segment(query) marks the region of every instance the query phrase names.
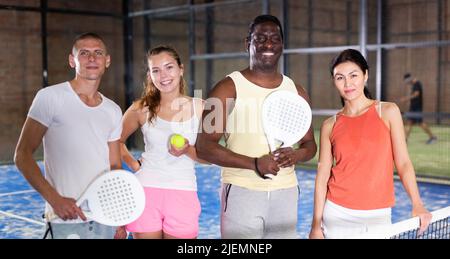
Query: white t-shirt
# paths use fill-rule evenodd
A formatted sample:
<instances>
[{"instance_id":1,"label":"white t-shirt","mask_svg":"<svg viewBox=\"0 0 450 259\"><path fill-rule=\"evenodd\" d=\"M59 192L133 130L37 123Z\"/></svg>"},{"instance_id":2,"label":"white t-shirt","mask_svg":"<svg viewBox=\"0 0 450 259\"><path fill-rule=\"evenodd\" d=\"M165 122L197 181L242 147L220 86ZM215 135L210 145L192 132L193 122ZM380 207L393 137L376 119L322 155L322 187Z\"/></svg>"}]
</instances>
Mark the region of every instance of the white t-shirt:
<instances>
[{"instance_id":1,"label":"white t-shirt","mask_svg":"<svg viewBox=\"0 0 450 259\"><path fill-rule=\"evenodd\" d=\"M97 107L89 107L83 102L72 88L69 82L59 84L47 87L39 91L33 101L28 116L37 121L48 128L43 139L45 173L45 177L61 196L78 199L92 180L101 174L110 170L109 151L108 143L120 139L122 128L121 124L122 112L120 107L112 101L101 94L102 101ZM51 207L46 202L46 212L52 211ZM74 224L82 220L69 221Z\"/></svg>"}]
</instances>

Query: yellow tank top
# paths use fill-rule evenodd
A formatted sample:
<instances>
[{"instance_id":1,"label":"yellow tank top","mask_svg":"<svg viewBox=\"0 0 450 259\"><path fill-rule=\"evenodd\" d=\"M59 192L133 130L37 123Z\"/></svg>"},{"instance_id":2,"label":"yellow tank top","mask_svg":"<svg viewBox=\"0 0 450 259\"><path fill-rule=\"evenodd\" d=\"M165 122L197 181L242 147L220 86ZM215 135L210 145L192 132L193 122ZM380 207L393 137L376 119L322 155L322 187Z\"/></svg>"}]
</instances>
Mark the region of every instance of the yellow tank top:
<instances>
[{"instance_id":1,"label":"yellow tank top","mask_svg":"<svg viewBox=\"0 0 450 259\"><path fill-rule=\"evenodd\" d=\"M260 157L271 152L262 127L261 116L261 109L262 103L266 96L272 92L278 90L288 90L297 93L296 87L293 81L289 78L283 75L282 83L277 87L273 89L266 89L248 81L240 72L236 71L227 76L232 79L235 85L236 93L235 105L233 111L228 115L225 136L226 147L233 152L251 157ZM294 187L298 184L295 173L294 166L280 169L276 177L266 180L260 177L255 171L246 169L223 167L221 172L222 176L222 182L231 184L257 191L269 191Z\"/></svg>"}]
</instances>

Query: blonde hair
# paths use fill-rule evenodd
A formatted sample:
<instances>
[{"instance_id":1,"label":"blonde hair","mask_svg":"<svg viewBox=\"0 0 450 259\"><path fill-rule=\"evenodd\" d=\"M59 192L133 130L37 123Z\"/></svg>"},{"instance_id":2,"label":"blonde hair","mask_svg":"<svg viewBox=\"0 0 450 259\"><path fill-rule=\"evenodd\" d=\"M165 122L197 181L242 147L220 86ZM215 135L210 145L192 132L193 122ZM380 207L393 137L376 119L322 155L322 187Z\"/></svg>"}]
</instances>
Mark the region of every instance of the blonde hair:
<instances>
[{"instance_id":1,"label":"blonde hair","mask_svg":"<svg viewBox=\"0 0 450 259\"><path fill-rule=\"evenodd\" d=\"M149 113L148 119L150 123L152 123L159 109L161 100L161 94L149 77L147 75L144 84L144 90L141 97L138 101L141 108L148 107ZM152 56L165 52L167 53L175 59L179 67L183 66L182 65L181 60L177 51L173 47L166 45L160 45L148 51L146 56L148 61ZM179 88L179 92L184 95L187 84L183 77L181 75ZM147 73L149 73L148 68L147 69Z\"/></svg>"}]
</instances>

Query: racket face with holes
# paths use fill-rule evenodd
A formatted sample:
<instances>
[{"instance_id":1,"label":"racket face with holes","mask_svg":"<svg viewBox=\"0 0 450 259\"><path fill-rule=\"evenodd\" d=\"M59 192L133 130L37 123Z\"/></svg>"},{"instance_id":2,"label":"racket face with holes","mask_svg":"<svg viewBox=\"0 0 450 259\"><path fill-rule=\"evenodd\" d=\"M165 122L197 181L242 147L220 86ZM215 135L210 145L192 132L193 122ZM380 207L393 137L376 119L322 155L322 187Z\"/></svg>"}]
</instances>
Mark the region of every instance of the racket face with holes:
<instances>
[{"instance_id":1,"label":"racket face with holes","mask_svg":"<svg viewBox=\"0 0 450 259\"><path fill-rule=\"evenodd\" d=\"M114 170L102 175L92 182L86 190L82 197L77 201L77 205L80 206L86 216L87 217L102 224L112 226L122 226L130 223L137 219L143 212L145 205L145 194L142 186L133 174L125 170Z\"/></svg>"},{"instance_id":2,"label":"racket face with holes","mask_svg":"<svg viewBox=\"0 0 450 259\"><path fill-rule=\"evenodd\" d=\"M312 119L311 109L306 100L297 94L284 90L279 90L271 93L266 97L262 105L262 122L263 128L270 146L270 150L273 151L278 148L280 144L283 144L279 147L286 147L291 146L299 141L306 134L310 127Z\"/></svg>"}]
</instances>

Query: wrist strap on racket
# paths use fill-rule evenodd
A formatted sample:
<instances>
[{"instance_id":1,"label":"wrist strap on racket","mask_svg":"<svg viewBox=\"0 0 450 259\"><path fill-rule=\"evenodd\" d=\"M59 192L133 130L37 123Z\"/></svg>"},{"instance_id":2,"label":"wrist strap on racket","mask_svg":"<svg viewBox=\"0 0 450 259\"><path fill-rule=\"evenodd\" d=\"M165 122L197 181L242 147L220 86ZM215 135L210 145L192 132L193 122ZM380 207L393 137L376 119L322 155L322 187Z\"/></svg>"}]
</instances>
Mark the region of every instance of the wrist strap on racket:
<instances>
[{"instance_id":1,"label":"wrist strap on racket","mask_svg":"<svg viewBox=\"0 0 450 259\"><path fill-rule=\"evenodd\" d=\"M263 177L261 174L260 170L258 168L258 162L257 164L258 159L256 156L254 159L255 170L260 177Z\"/></svg>"}]
</instances>

